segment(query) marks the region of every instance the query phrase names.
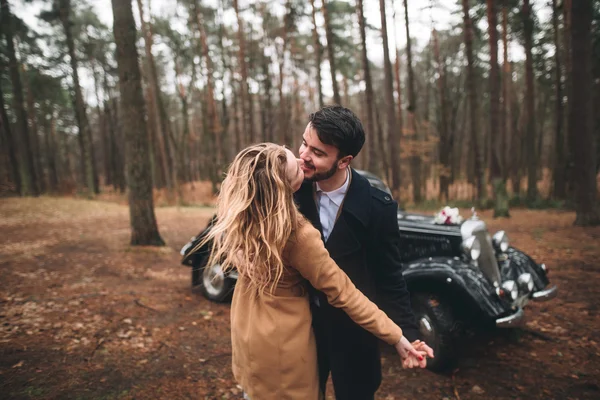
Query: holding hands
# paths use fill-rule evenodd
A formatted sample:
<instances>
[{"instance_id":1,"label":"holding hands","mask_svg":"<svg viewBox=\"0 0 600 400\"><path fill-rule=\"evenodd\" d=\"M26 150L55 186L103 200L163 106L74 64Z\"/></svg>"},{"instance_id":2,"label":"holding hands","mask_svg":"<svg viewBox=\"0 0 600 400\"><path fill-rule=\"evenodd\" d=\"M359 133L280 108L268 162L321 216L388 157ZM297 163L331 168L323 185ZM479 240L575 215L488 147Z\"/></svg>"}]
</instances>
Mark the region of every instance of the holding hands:
<instances>
[{"instance_id":1,"label":"holding hands","mask_svg":"<svg viewBox=\"0 0 600 400\"><path fill-rule=\"evenodd\" d=\"M424 342L419 340L414 341L412 344L403 336L400 341L395 346L396 350L401 357L403 368L413 368L417 367L422 368L426 368L426 357L433 358L434 356L433 350Z\"/></svg>"}]
</instances>

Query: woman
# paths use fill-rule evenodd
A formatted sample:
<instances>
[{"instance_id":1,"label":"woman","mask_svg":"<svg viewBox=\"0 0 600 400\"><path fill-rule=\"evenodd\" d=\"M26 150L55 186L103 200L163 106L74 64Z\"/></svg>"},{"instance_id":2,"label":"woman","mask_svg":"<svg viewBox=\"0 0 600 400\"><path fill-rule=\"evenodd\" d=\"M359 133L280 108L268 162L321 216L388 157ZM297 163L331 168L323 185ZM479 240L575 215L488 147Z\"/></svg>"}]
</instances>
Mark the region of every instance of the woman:
<instances>
[{"instance_id":1,"label":"woman","mask_svg":"<svg viewBox=\"0 0 600 400\"><path fill-rule=\"evenodd\" d=\"M204 241L213 240L213 246L209 264L219 260L225 270L237 268L239 275L233 297L231 309L232 365L235 378L251 399L317 399L319 395L316 347L311 325L311 316L306 288L307 281L326 295L331 305L342 309L358 324L395 348L403 358L405 365L423 361L422 357L402 335L401 329L359 291L329 256L319 233L297 210L293 201L293 194L301 185L304 177L299 162L289 150L275 144L263 143L246 148L236 156L221 187L217 209L217 221Z\"/></svg>"}]
</instances>

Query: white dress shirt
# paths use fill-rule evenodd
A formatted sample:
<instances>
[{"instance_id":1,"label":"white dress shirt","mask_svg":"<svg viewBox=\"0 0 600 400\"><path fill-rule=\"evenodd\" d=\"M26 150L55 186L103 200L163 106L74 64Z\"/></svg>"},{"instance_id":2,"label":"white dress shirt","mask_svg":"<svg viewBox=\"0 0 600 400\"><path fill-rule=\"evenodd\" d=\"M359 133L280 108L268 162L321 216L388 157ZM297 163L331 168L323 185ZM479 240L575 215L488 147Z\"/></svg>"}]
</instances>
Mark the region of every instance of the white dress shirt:
<instances>
[{"instance_id":1,"label":"white dress shirt","mask_svg":"<svg viewBox=\"0 0 600 400\"><path fill-rule=\"evenodd\" d=\"M343 201L349 186L350 176L350 172L348 169L345 183L338 189L328 192L323 191L317 181L316 188L319 210L320 221L325 242L327 241L336 221L337 215L340 207Z\"/></svg>"}]
</instances>

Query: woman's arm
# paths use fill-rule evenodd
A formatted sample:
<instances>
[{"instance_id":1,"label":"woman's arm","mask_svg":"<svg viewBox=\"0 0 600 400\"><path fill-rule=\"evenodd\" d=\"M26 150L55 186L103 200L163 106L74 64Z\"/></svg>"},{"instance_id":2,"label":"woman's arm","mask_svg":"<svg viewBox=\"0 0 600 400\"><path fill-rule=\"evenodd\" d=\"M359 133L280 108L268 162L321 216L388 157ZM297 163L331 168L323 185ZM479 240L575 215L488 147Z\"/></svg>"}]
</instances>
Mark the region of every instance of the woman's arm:
<instances>
[{"instance_id":1,"label":"woman's arm","mask_svg":"<svg viewBox=\"0 0 600 400\"><path fill-rule=\"evenodd\" d=\"M294 268L318 290L323 292L332 306L343 309L353 321L379 338L390 344L394 345L398 343L402 337L402 330L382 311L356 288L344 271L343 272L330 257L321 239L320 234L309 222L300 225L295 237L287 258L290 266Z\"/></svg>"}]
</instances>

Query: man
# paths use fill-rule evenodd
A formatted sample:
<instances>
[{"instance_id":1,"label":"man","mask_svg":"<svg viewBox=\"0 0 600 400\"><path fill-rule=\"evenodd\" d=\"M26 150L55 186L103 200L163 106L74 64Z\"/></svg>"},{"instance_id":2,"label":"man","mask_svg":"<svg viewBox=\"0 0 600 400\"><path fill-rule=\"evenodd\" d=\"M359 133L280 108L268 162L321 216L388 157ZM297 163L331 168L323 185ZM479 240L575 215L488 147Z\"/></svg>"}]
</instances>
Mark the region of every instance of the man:
<instances>
[{"instance_id":1,"label":"man","mask_svg":"<svg viewBox=\"0 0 600 400\"><path fill-rule=\"evenodd\" d=\"M401 272L397 218L397 203L386 193L370 186L369 182L349 166L361 149L366 138L361 122L353 112L340 106L328 106L310 115L308 124L303 134L299 155L303 161L304 183L294 196L301 211L322 234L322 238L331 256L348 275L355 285L403 329L403 333L416 348L432 358L434 352L423 342L417 341L419 333L410 304L410 296ZM321 391L325 394L326 384L330 371L337 400L372 400L381 382L381 369L378 339L354 323L344 312L329 305L325 296L313 289L311 295L313 324L317 345ZM425 366L425 361L418 366L405 359L404 367Z\"/></svg>"}]
</instances>

